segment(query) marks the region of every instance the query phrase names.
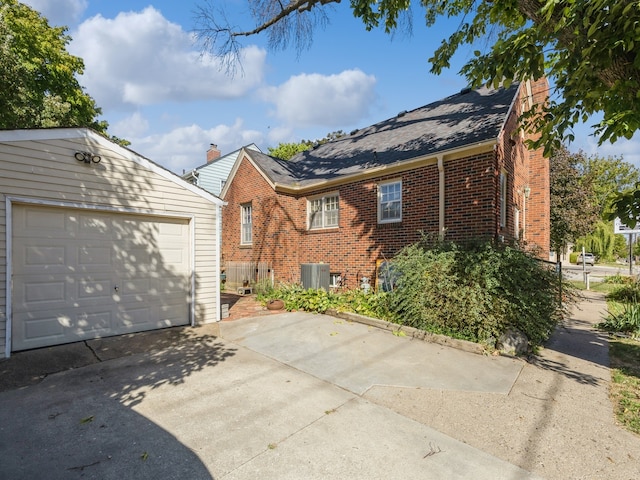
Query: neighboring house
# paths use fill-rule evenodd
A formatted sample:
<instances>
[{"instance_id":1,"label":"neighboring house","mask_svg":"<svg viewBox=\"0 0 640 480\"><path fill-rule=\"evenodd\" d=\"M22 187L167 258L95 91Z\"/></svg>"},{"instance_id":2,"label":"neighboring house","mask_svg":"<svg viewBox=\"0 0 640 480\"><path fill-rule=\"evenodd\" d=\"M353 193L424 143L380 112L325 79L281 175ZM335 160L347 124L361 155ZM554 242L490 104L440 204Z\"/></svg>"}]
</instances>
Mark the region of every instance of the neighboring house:
<instances>
[{"instance_id":1,"label":"neighboring house","mask_svg":"<svg viewBox=\"0 0 640 480\"><path fill-rule=\"evenodd\" d=\"M541 258L549 258L549 163L540 150L530 151L524 145L526 135L519 130L517 120L523 109L547 100L548 85L545 79L535 82L525 82L498 89L466 90L437 102L412 110L297 155L287 162L258 152L244 150L240 153L221 196L227 205L223 207L222 262L266 262L277 281L301 282L301 264L326 264L330 271L332 284L356 289L364 278L375 279L377 265L395 255L403 247L419 240L423 234L433 234L452 241L475 238L489 238L501 241L520 241L537 250Z\"/></svg>"},{"instance_id":2,"label":"neighboring house","mask_svg":"<svg viewBox=\"0 0 640 480\"><path fill-rule=\"evenodd\" d=\"M0 228L5 232L0 240L0 255L7 260L0 267L0 356L7 356L14 351L178 325L206 323L219 320L219 236L221 200L147 159L108 140L94 131L83 128L48 129L0 131Z\"/></svg>"},{"instance_id":3,"label":"neighboring house","mask_svg":"<svg viewBox=\"0 0 640 480\"><path fill-rule=\"evenodd\" d=\"M202 188L215 195L219 196L224 186L241 149L222 156L220 152L215 144L211 144L210 148L207 152L207 163L195 168L189 172L183 174L182 178L187 181ZM260 149L253 143L242 148L248 150L252 150L260 152Z\"/></svg>"}]
</instances>

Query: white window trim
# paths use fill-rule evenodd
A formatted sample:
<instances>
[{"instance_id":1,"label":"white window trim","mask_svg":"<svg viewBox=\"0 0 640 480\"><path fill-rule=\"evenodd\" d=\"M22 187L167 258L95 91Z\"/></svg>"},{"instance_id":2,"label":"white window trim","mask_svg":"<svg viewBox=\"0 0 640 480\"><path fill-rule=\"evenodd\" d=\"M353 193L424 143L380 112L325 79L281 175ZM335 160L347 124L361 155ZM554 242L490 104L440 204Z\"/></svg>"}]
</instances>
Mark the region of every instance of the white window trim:
<instances>
[{"instance_id":1,"label":"white window trim","mask_svg":"<svg viewBox=\"0 0 640 480\"><path fill-rule=\"evenodd\" d=\"M397 179L393 180L378 183L377 202L377 218L379 224L396 223L401 222L402 220L403 201L402 196L402 179ZM400 183L400 214L399 218L383 219L382 217L383 207L381 199L382 194L381 191L381 187L387 185L395 184Z\"/></svg>"},{"instance_id":2,"label":"white window trim","mask_svg":"<svg viewBox=\"0 0 640 480\"><path fill-rule=\"evenodd\" d=\"M340 197L338 192L331 192L318 196L309 197L307 200L307 230L313 230L334 229L339 227L340 217ZM332 198L337 196L338 202L338 208L337 210L338 216L336 225L326 225L325 218L325 203L327 198ZM312 226L311 217L311 203L317 200L321 200L321 211L322 225L314 227Z\"/></svg>"},{"instance_id":3,"label":"white window trim","mask_svg":"<svg viewBox=\"0 0 640 480\"><path fill-rule=\"evenodd\" d=\"M250 203L240 204L240 245L252 245L253 231L253 217L252 204ZM251 238L247 241L244 234L245 230L245 225L251 225L250 234ZM248 207L249 210L250 222L244 224L245 218L245 212Z\"/></svg>"}]
</instances>

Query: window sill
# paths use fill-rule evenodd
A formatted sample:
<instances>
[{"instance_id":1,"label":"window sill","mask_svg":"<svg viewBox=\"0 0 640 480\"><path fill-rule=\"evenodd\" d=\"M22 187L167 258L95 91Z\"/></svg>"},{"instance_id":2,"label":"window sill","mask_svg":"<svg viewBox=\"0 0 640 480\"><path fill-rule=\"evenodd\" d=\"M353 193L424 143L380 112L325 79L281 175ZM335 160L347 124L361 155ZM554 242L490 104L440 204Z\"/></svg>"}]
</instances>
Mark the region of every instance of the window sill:
<instances>
[{"instance_id":1,"label":"window sill","mask_svg":"<svg viewBox=\"0 0 640 480\"><path fill-rule=\"evenodd\" d=\"M243 249L249 249L253 248L253 244L242 244L238 246L240 247L238 248Z\"/></svg>"},{"instance_id":2,"label":"window sill","mask_svg":"<svg viewBox=\"0 0 640 480\"><path fill-rule=\"evenodd\" d=\"M335 231L339 231L340 227L327 227L325 228L321 228L307 229L308 234L309 233L325 233Z\"/></svg>"}]
</instances>

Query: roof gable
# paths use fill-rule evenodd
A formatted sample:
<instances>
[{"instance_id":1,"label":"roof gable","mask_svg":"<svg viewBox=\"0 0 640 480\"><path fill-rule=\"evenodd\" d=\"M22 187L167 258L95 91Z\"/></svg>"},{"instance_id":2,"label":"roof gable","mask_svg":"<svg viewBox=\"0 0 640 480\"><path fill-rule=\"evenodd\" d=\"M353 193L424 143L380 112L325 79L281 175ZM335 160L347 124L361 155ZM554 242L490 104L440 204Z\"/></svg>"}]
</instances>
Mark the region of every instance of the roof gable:
<instances>
[{"instance_id":1,"label":"roof gable","mask_svg":"<svg viewBox=\"0 0 640 480\"><path fill-rule=\"evenodd\" d=\"M84 127L68 128L29 129L9 130L0 130L0 142L41 141L84 139L89 142L114 151L127 160L138 164L150 171L215 204L221 206L225 204L222 200L214 195L184 180L179 176L167 169L127 148L123 147L101 135L95 131Z\"/></svg>"},{"instance_id":2,"label":"roof gable","mask_svg":"<svg viewBox=\"0 0 640 480\"><path fill-rule=\"evenodd\" d=\"M218 158L210 162L208 162L182 175L182 178L188 181L195 180L195 184L209 192L215 195L221 195L222 187L226 182L233 167L241 151L244 149L248 151L261 151L255 143L252 143Z\"/></svg>"}]
</instances>

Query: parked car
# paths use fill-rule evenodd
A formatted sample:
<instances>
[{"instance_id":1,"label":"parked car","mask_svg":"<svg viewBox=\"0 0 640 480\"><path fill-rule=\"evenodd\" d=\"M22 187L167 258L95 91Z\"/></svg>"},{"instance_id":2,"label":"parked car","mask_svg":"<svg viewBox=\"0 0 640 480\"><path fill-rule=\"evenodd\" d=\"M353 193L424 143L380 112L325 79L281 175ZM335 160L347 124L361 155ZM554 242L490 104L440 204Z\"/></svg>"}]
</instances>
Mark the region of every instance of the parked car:
<instances>
[{"instance_id":1,"label":"parked car","mask_svg":"<svg viewBox=\"0 0 640 480\"><path fill-rule=\"evenodd\" d=\"M578 265L582 265L583 263L589 265L594 266L595 262L595 256L591 253L585 253L583 259L583 255L582 253L578 255L577 262Z\"/></svg>"}]
</instances>

